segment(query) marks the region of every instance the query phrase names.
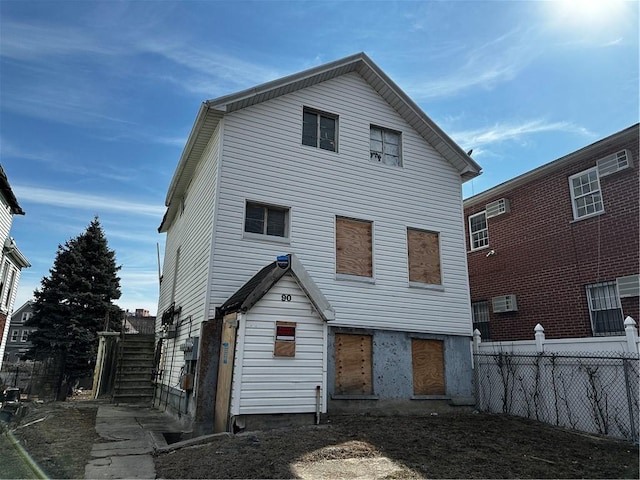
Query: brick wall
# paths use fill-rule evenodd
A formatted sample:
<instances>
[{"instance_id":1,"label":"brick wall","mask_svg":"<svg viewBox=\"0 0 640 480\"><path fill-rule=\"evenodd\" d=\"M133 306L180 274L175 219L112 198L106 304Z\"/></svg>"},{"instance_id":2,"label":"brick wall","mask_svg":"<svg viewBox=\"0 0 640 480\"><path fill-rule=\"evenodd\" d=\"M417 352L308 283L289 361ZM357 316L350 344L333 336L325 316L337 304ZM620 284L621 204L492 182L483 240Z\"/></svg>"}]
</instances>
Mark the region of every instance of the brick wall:
<instances>
[{"instance_id":1,"label":"brick wall","mask_svg":"<svg viewBox=\"0 0 640 480\"><path fill-rule=\"evenodd\" d=\"M509 198L511 212L488 219L489 247L468 253L469 275L472 301L488 300L497 295L513 294L517 296L518 312L493 314L490 304L491 340L533 339L535 324L542 323L547 338L583 337L592 335L585 285L639 273L639 215L638 136L637 132L622 143L605 142L587 155L557 162L557 167L543 176L508 190L503 190L475 205L465 201L465 216L482 211L487 203L500 198ZM572 175L595 166L596 160L625 148L632 152L633 166L600 179L605 213L594 217L574 221L568 179ZM622 299L623 314L640 321L638 297ZM493 249L495 254L487 257L487 253Z\"/></svg>"}]
</instances>

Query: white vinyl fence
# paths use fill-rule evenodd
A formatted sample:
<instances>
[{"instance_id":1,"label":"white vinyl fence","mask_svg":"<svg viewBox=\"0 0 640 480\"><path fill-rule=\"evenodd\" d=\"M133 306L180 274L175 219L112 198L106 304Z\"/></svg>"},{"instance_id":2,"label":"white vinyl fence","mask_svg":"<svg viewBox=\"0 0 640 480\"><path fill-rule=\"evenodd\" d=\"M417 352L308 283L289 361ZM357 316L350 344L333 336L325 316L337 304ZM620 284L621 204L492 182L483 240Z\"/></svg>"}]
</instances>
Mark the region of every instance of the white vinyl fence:
<instances>
[{"instance_id":1,"label":"white vinyl fence","mask_svg":"<svg viewBox=\"0 0 640 480\"><path fill-rule=\"evenodd\" d=\"M593 345L587 342L545 341L542 326L536 326L536 338L535 342L482 343L477 330L474 340L474 360L477 409L484 411L522 416L558 426L638 442L640 363L637 347L638 343L635 322L628 317L625 323L628 328L626 337L603 343L607 345L620 345L617 350L595 352ZM576 347L583 347L583 352L577 351Z\"/></svg>"}]
</instances>

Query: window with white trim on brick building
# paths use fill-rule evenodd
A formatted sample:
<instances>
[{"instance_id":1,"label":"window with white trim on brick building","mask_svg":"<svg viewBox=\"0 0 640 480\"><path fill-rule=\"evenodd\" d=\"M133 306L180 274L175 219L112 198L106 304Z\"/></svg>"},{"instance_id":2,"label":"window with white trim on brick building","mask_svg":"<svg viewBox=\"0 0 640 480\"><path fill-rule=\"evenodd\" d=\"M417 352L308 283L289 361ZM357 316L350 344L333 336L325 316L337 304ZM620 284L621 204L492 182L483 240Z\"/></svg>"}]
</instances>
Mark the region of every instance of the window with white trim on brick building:
<instances>
[{"instance_id":1,"label":"window with white trim on brick building","mask_svg":"<svg viewBox=\"0 0 640 480\"><path fill-rule=\"evenodd\" d=\"M588 303L592 327L593 334L597 336L604 335L618 335L624 333L623 314L616 282L611 281L588 285L586 286Z\"/></svg>"},{"instance_id":2,"label":"window with white trim on brick building","mask_svg":"<svg viewBox=\"0 0 640 480\"><path fill-rule=\"evenodd\" d=\"M570 189L574 219L576 220L603 213L604 209L598 172L597 166L571 176L569 179Z\"/></svg>"},{"instance_id":3,"label":"window with white trim on brick building","mask_svg":"<svg viewBox=\"0 0 640 480\"><path fill-rule=\"evenodd\" d=\"M469 226L470 246L472 250L483 248L489 245L488 234L488 227L486 215L486 211L468 216Z\"/></svg>"}]
</instances>

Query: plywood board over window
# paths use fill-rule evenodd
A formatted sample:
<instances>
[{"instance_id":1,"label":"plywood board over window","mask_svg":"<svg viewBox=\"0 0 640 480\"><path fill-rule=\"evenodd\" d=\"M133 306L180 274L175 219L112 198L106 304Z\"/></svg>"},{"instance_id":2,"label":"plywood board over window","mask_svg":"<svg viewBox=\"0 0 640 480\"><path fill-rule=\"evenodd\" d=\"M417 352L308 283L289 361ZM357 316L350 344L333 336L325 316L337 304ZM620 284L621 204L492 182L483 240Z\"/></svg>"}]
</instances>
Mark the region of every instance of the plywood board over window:
<instances>
[{"instance_id":1,"label":"plywood board over window","mask_svg":"<svg viewBox=\"0 0 640 480\"><path fill-rule=\"evenodd\" d=\"M441 273L439 235L437 232L432 232L409 228L407 230L408 252L409 276L409 281L437 285L442 285Z\"/></svg>"},{"instance_id":2,"label":"plywood board over window","mask_svg":"<svg viewBox=\"0 0 640 480\"><path fill-rule=\"evenodd\" d=\"M373 277L372 234L372 223L368 221L358 220L341 217L336 217L336 273L369 277Z\"/></svg>"},{"instance_id":3,"label":"plywood board over window","mask_svg":"<svg viewBox=\"0 0 640 480\"><path fill-rule=\"evenodd\" d=\"M339 395L369 395L373 393L372 378L372 337L368 335L342 334L335 334L335 393Z\"/></svg>"},{"instance_id":4,"label":"plywood board over window","mask_svg":"<svg viewBox=\"0 0 640 480\"><path fill-rule=\"evenodd\" d=\"M276 324L276 332L274 350L274 356L283 357L295 357L296 339L296 322L290 322L278 321Z\"/></svg>"},{"instance_id":5,"label":"plywood board over window","mask_svg":"<svg viewBox=\"0 0 640 480\"><path fill-rule=\"evenodd\" d=\"M439 340L419 339L413 338L412 343L413 390L414 395L445 395L444 369L444 353L443 342Z\"/></svg>"}]
</instances>

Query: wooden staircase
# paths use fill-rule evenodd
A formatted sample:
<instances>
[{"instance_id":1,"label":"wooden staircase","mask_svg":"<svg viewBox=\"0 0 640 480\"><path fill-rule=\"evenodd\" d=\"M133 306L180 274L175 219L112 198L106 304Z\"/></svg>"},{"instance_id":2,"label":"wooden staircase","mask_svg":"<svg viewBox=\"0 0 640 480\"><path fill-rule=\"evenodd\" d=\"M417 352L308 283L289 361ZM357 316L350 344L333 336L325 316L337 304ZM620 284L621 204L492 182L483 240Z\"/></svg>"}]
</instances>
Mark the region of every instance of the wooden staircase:
<instances>
[{"instance_id":1,"label":"wooden staircase","mask_svg":"<svg viewBox=\"0 0 640 480\"><path fill-rule=\"evenodd\" d=\"M125 334L119 348L117 370L113 396L113 403L119 403L151 404L154 395L153 372L155 338L154 334Z\"/></svg>"}]
</instances>

